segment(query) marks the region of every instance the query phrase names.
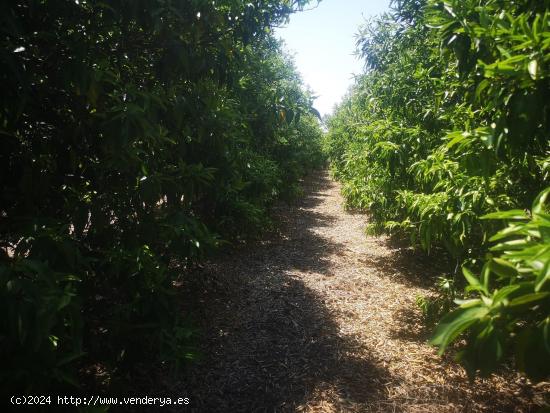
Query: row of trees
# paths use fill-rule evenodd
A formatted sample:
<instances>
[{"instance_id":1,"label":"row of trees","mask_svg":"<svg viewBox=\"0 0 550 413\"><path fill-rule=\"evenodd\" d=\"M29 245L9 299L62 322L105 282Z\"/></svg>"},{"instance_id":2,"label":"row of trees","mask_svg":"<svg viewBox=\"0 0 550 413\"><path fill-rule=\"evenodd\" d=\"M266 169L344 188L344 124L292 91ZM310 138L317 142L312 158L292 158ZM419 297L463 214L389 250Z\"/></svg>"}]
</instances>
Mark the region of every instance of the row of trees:
<instances>
[{"instance_id":1,"label":"row of trees","mask_svg":"<svg viewBox=\"0 0 550 413\"><path fill-rule=\"evenodd\" d=\"M295 196L299 177L323 160L320 150L321 131L309 96L294 69L270 31L308 0L159 0L71 1L39 0L8 2L0 15L0 81L4 87L0 99L0 275L0 345L4 356L0 378L4 392L56 389L79 383L78 370L84 364L99 363L114 376L122 377L131 362L154 355L176 366L191 356L188 350L189 326L182 321L173 287L175 279L224 242L263 229L268 223L268 207L276 200Z\"/></svg>"},{"instance_id":2,"label":"row of trees","mask_svg":"<svg viewBox=\"0 0 550 413\"><path fill-rule=\"evenodd\" d=\"M410 236L411 242L426 250L445 249L458 265L465 263L466 298L471 298L444 318L436 331L433 341L443 350L465 332L468 344L458 355L470 373L493 371L499 363L513 353L519 368L535 379L547 377L550 372L550 218L548 208L548 190L542 192L550 179L550 2L546 0L396 0L393 11L367 24L358 37L358 48L365 61L364 73L328 122L329 130L325 143L335 176L343 182L343 192L349 206L368 210L372 218L370 231ZM486 255L488 243L497 242Z\"/></svg>"}]
</instances>

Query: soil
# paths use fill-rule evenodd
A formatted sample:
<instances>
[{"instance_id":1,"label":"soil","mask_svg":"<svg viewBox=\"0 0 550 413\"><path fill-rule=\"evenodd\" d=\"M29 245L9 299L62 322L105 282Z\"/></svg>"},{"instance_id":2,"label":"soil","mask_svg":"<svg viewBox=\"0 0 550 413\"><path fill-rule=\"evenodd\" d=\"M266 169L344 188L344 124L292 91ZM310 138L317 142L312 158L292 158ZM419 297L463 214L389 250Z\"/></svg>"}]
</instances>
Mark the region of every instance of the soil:
<instances>
[{"instance_id":1,"label":"soil","mask_svg":"<svg viewBox=\"0 0 550 413\"><path fill-rule=\"evenodd\" d=\"M440 270L436 261L405 246L397 246L384 237L366 236L367 216L344 210L339 185L325 172L318 172L304 181L304 196L296 204L276 207L274 214L280 224L279 232L262 241L235 248L207 264L185 283L185 297L192 297L188 303L200 323L201 338L198 347L203 357L184 372L184 380L170 383L174 393L188 396L192 402L183 410L202 412L533 412L548 399L548 382L535 386L511 371L470 382L461 368L448 355L441 358L427 342L429 334L421 321L421 313L415 303L417 297L433 294L434 277Z\"/></svg>"}]
</instances>

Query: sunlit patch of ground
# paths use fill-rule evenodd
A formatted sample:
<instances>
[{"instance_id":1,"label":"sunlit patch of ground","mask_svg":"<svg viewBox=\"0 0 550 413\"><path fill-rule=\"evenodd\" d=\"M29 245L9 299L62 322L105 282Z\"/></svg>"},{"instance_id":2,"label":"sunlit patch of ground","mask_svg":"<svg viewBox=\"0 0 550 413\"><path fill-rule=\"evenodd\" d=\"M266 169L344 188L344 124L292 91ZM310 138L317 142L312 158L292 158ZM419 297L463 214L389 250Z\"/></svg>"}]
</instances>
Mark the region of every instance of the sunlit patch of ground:
<instances>
[{"instance_id":1,"label":"sunlit patch of ground","mask_svg":"<svg viewBox=\"0 0 550 413\"><path fill-rule=\"evenodd\" d=\"M278 207L275 212L282 224L280 232L255 245L234 250L207 265L185 286L195 299L190 303L202 324L203 338L201 342L204 358L187 372L185 380L173 384L174 392L183 392L191 398L191 411L216 412L524 412L536 411L536 405L542 404L550 388L548 384L534 386L512 373L470 383L462 370L448 357L442 360L426 342L426 333L415 305L415 297L429 293L427 277L437 271L430 260L403 247L392 246L384 237L365 237L366 216L344 211L338 185L324 172L313 176L305 182L305 197L296 205Z\"/></svg>"}]
</instances>

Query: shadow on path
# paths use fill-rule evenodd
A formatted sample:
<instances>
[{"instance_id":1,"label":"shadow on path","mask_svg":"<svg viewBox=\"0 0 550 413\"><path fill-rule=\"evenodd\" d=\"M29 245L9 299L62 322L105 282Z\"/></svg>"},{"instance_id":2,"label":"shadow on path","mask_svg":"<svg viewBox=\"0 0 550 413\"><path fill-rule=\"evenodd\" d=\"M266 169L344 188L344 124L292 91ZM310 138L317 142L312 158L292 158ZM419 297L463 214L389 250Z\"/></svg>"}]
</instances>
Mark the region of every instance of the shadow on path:
<instances>
[{"instance_id":1,"label":"shadow on path","mask_svg":"<svg viewBox=\"0 0 550 413\"><path fill-rule=\"evenodd\" d=\"M314 229L333 224L335 217L313 210L328 196L321 190L331 185L325 175L317 174L306 181L305 197L295 205L279 209L282 222L281 233L258 245L244 247L226 254L204 268L187 287L194 298L194 312L199 311L198 318L205 321L201 328L204 334L202 342L203 360L191 368L181 386L191 399L191 410L205 412L260 412L293 411L323 392L331 392L339 402L338 409L347 410L346 406L367 403L383 390L384 377L389 375L368 359L359 357L361 344L341 334L322 298L304 285L302 278L311 273L331 277L331 256L342 252L344 246L317 234Z\"/></svg>"},{"instance_id":2,"label":"shadow on path","mask_svg":"<svg viewBox=\"0 0 550 413\"><path fill-rule=\"evenodd\" d=\"M189 313L193 313L200 322L202 359L189 367L180 380L165 386L171 394L188 396L192 402L183 411L206 412L429 412L529 412L548 402L548 391L528 384L513 374L497 375L470 383L462 370L451 359L451 354L442 359L424 342L426 330L419 325L420 314L414 302L417 295L430 294L425 282L438 268L437 261L380 237L363 237L364 217L342 212L337 184L330 181L326 174L318 173L305 181L305 197L292 206L279 206L274 212L281 222L281 232L262 241L228 251L193 274L186 274L182 295Z\"/></svg>"}]
</instances>

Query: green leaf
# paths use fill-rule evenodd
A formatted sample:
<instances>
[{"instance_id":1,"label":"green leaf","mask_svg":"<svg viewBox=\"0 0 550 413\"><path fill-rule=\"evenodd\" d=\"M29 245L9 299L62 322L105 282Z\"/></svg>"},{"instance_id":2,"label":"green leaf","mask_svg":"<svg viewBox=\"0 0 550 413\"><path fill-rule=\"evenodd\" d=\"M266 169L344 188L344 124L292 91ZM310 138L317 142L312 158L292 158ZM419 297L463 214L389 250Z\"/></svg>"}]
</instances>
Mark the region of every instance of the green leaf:
<instances>
[{"instance_id":1,"label":"green leaf","mask_svg":"<svg viewBox=\"0 0 550 413\"><path fill-rule=\"evenodd\" d=\"M471 299L465 300L459 299L455 299L454 302L462 308L467 308L474 307L478 306L483 303L481 299Z\"/></svg>"},{"instance_id":2,"label":"green leaf","mask_svg":"<svg viewBox=\"0 0 550 413\"><path fill-rule=\"evenodd\" d=\"M550 296L550 292L539 292L537 293L533 293L524 295L519 297L512 300L509 305L511 307L515 307L527 305L533 305L538 302Z\"/></svg>"},{"instance_id":3,"label":"green leaf","mask_svg":"<svg viewBox=\"0 0 550 413\"><path fill-rule=\"evenodd\" d=\"M462 271L464 276L468 282L472 290L476 290L481 291L488 293L486 288L482 285L479 279L475 276L473 274L468 268L464 267L463 266Z\"/></svg>"},{"instance_id":4,"label":"green leaf","mask_svg":"<svg viewBox=\"0 0 550 413\"><path fill-rule=\"evenodd\" d=\"M550 260L547 260L540 272L535 282L535 292L539 292L550 279Z\"/></svg>"},{"instance_id":5,"label":"green leaf","mask_svg":"<svg viewBox=\"0 0 550 413\"><path fill-rule=\"evenodd\" d=\"M533 215L544 213L545 209L545 205L547 200L550 195L550 187L549 187L544 190L538 195L533 203L532 207L532 211Z\"/></svg>"},{"instance_id":6,"label":"green leaf","mask_svg":"<svg viewBox=\"0 0 550 413\"><path fill-rule=\"evenodd\" d=\"M494 258L489 262L489 266L492 271L502 277L511 278L517 276L518 272L514 265L505 260L501 258Z\"/></svg>"},{"instance_id":7,"label":"green leaf","mask_svg":"<svg viewBox=\"0 0 550 413\"><path fill-rule=\"evenodd\" d=\"M509 285L502 288L498 290L496 290L493 296L493 300L494 304L498 304L505 299L511 294L512 294L517 291L521 288L521 286L517 284L513 285Z\"/></svg>"},{"instance_id":8,"label":"green leaf","mask_svg":"<svg viewBox=\"0 0 550 413\"><path fill-rule=\"evenodd\" d=\"M529 219L524 210L514 209L516 210L500 211L496 212L487 214L481 217L480 219L495 219L518 220L525 220Z\"/></svg>"},{"instance_id":9,"label":"green leaf","mask_svg":"<svg viewBox=\"0 0 550 413\"><path fill-rule=\"evenodd\" d=\"M294 111L290 109L286 110L286 120L288 124L291 124L294 118Z\"/></svg>"},{"instance_id":10,"label":"green leaf","mask_svg":"<svg viewBox=\"0 0 550 413\"><path fill-rule=\"evenodd\" d=\"M496 234L489 238L489 241L493 242L496 241L509 237L513 235L523 234L526 235L526 229L524 223L519 223L521 224L511 224L506 228L496 233Z\"/></svg>"},{"instance_id":11,"label":"green leaf","mask_svg":"<svg viewBox=\"0 0 550 413\"><path fill-rule=\"evenodd\" d=\"M443 354L447 346L452 342L464 331L487 315L488 309L484 307L471 307L469 308L460 308L446 315L439 323L430 341L431 344L439 347L439 355Z\"/></svg>"},{"instance_id":12,"label":"green leaf","mask_svg":"<svg viewBox=\"0 0 550 413\"><path fill-rule=\"evenodd\" d=\"M526 239L520 239L516 240L513 240L500 243L490 248L490 251L511 251L518 250L520 251L524 250L528 247L534 245L533 241L529 241Z\"/></svg>"}]
</instances>

